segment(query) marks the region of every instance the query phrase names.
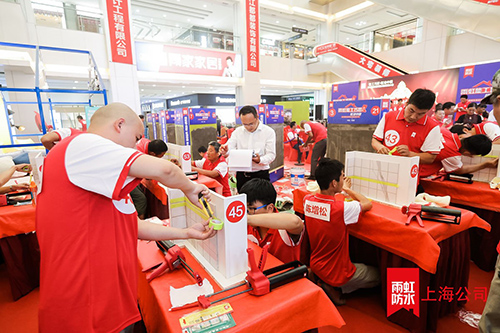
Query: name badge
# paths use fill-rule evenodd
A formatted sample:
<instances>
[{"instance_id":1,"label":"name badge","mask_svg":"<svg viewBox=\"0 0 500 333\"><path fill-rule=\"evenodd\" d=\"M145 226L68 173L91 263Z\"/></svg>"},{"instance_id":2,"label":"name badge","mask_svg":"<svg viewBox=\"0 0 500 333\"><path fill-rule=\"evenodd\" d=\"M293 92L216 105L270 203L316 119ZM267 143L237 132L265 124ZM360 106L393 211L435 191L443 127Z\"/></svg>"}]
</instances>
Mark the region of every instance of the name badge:
<instances>
[{"instance_id":1,"label":"name badge","mask_svg":"<svg viewBox=\"0 0 500 333\"><path fill-rule=\"evenodd\" d=\"M305 203L304 207L305 215L306 217L310 217L322 220L329 222L330 220L330 211L331 207L330 204L325 203L315 202L307 200Z\"/></svg>"}]
</instances>

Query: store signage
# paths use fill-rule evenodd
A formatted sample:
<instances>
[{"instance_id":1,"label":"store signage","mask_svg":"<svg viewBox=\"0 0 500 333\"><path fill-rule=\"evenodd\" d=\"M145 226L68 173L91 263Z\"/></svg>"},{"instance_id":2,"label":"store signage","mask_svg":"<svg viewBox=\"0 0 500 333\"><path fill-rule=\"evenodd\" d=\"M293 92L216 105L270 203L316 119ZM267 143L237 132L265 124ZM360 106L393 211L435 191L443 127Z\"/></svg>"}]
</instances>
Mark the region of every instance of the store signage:
<instances>
[{"instance_id":1,"label":"store signage","mask_svg":"<svg viewBox=\"0 0 500 333\"><path fill-rule=\"evenodd\" d=\"M130 26L130 20L128 10L128 0L106 0L108 23L112 61L119 63L132 64L133 62L131 47Z\"/></svg>"},{"instance_id":2,"label":"store signage","mask_svg":"<svg viewBox=\"0 0 500 333\"><path fill-rule=\"evenodd\" d=\"M182 100L178 99L176 100L172 100L170 103L170 104L172 107L181 105L190 104L191 104L191 99L186 99Z\"/></svg>"},{"instance_id":3,"label":"store signage","mask_svg":"<svg viewBox=\"0 0 500 333\"><path fill-rule=\"evenodd\" d=\"M349 100L356 100L358 96L359 92L359 81L355 81L353 82L346 83L340 84L333 84L332 87L332 94L331 99L332 101Z\"/></svg>"},{"instance_id":4,"label":"store signage","mask_svg":"<svg viewBox=\"0 0 500 333\"><path fill-rule=\"evenodd\" d=\"M141 105L141 110L144 112L150 112L152 110L152 106L151 103L146 103Z\"/></svg>"},{"instance_id":5,"label":"store signage","mask_svg":"<svg viewBox=\"0 0 500 333\"><path fill-rule=\"evenodd\" d=\"M375 74L381 77L388 77L401 75L405 73L403 73L388 67L384 64L366 56L343 45L338 43L328 43L319 45L314 48L313 53L316 57L317 56L329 53L334 53L374 74Z\"/></svg>"},{"instance_id":6,"label":"store signage","mask_svg":"<svg viewBox=\"0 0 500 333\"><path fill-rule=\"evenodd\" d=\"M241 57L233 52L226 52L197 48L176 46L143 42L135 42L135 49L137 57L137 69L141 71L203 75L237 77L241 77Z\"/></svg>"},{"instance_id":7,"label":"store signage","mask_svg":"<svg viewBox=\"0 0 500 333\"><path fill-rule=\"evenodd\" d=\"M160 101L162 102L153 102L152 105L153 110L157 109L161 109L166 107L166 102L164 101Z\"/></svg>"},{"instance_id":8,"label":"store signage","mask_svg":"<svg viewBox=\"0 0 500 333\"><path fill-rule=\"evenodd\" d=\"M258 117L260 121L264 124L276 124L283 123L284 119L284 111L283 106L279 105L263 104L258 105L253 105L257 111ZM239 114L240 109L244 106L236 106L235 109L235 124L242 124Z\"/></svg>"},{"instance_id":9,"label":"store signage","mask_svg":"<svg viewBox=\"0 0 500 333\"><path fill-rule=\"evenodd\" d=\"M167 120L166 120L168 113L168 111L164 110L159 112L159 119L162 136L162 138L166 143L167 139L167 125L166 127Z\"/></svg>"},{"instance_id":10,"label":"store signage","mask_svg":"<svg viewBox=\"0 0 500 333\"><path fill-rule=\"evenodd\" d=\"M232 97L226 98L218 96L216 96L215 99L215 103L218 104L235 104L236 100L236 98Z\"/></svg>"},{"instance_id":11,"label":"store signage","mask_svg":"<svg viewBox=\"0 0 500 333\"><path fill-rule=\"evenodd\" d=\"M292 31L295 32L302 34L308 34L308 30L306 29L296 27L292 27Z\"/></svg>"},{"instance_id":12,"label":"store signage","mask_svg":"<svg viewBox=\"0 0 500 333\"><path fill-rule=\"evenodd\" d=\"M258 0L246 0L246 19L247 33L246 38L247 42L246 44L247 70L250 71L259 72L259 55L260 57L259 44L260 39L259 36L259 5Z\"/></svg>"},{"instance_id":13,"label":"store signage","mask_svg":"<svg viewBox=\"0 0 500 333\"><path fill-rule=\"evenodd\" d=\"M357 101L339 101L329 102L328 119L328 124L378 124L382 114L389 111L389 106L390 104L388 100L359 100Z\"/></svg>"},{"instance_id":14,"label":"store signage","mask_svg":"<svg viewBox=\"0 0 500 333\"><path fill-rule=\"evenodd\" d=\"M298 35L293 36L287 39L289 40L286 41L291 42L295 40L300 39L302 36L302 34L298 34Z\"/></svg>"}]
</instances>

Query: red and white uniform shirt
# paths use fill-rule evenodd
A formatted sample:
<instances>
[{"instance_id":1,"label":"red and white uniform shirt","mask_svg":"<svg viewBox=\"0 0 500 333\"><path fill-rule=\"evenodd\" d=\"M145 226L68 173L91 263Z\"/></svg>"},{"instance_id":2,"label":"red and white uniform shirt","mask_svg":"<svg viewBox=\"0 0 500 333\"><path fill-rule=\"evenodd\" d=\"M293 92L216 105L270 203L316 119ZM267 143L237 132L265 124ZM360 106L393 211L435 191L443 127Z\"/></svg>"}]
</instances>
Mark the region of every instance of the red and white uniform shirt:
<instances>
[{"instance_id":1,"label":"red and white uniform shirt","mask_svg":"<svg viewBox=\"0 0 500 333\"><path fill-rule=\"evenodd\" d=\"M461 168L463 165L460 152L461 144L460 140L457 134L451 132L445 128L441 128L442 140L444 148L440 152L432 164L424 164L420 165L420 177L426 177L435 174L443 168L446 173L451 173Z\"/></svg>"},{"instance_id":2,"label":"red and white uniform shirt","mask_svg":"<svg viewBox=\"0 0 500 333\"><path fill-rule=\"evenodd\" d=\"M208 158L207 160L206 156L200 160L194 161L195 166L202 169L212 171L217 171L219 175L215 178L223 187L223 193L222 191L223 196L231 196L231 191L228 182L229 175L228 174L228 167L227 163L224 158L225 157L220 156L218 160L212 164Z\"/></svg>"},{"instance_id":3,"label":"red and white uniform shirt","mask_svg":"<svg viewBox=\"0 0 500 333\"><path fill-rule=\"evenodd\" d=\"M379 123L373 135L375 139L382 142L387 147L391 149L397 146L404 145L408 146L409 150L416 153L424 152L437 155L443 147L441 140L441 136L439 124L426 115L415 123L409 123L405 120L403 110L396 112L390 112L386 113Z\"/></svg>"},{"instance_id":4,"label":"red and white uniform shirt","mask_svg":"<svg viewBox=\"0 0 500 333\"><path fill-rule=\"evenodd\" d=\"M494 141L500 138L500 128L497 124L493 122L487 121L488 122L483 122L479 124L475 124L473 125L477 134L483 134L487 136L490 140Z\"/></svg>"},{"instance_id":5,"label":"red and white uniform shirt","mask_svg":"<svg viewBox=\"0 0 500 333\"><path fill-rule=\"evenodd\" d=\"M332 286L339 287L348 282L353 276L356 270L350 259L347 225L357 223L361 213L361 204L357 201L347 202L336 200L334 197L320 194L309 195L304 198L305 223L307 228L307 232L311 246L310 268L320 279Z\"/></svg>"},{"instance_id":6,"label":"red and white uniform shirt","mask_svg":"<svg viewBox=\"0 0 500 333\"><path fill-rule=\"evenodd\" d=\"M313 142L317 142L327 138L327 130L322 124L315 122L310 121L304 124L304 129L305 133L307 133L312 132L313 136Z\"/></svg>"},{"instance_id":7,"label":"red and white uniform shirt","mask_svg":"<svg viewBox=\"0 0 500 333\"><path fill-rule=\"evenodd\" d=\"M286 230L269 229L263 239L259 233L259 228L248 226L248 230L249 240L250 240L262 247L268 243L270 243L268 252L280 260L284 263L291 262L295 260L300 260L300 244L302 239L303 231L297 242L294 242Z\"/></svg>"},{"instance_id":8,"label":"red and white uniform shirt","mask_svg":"<svg viewBox=\"0 0 500 333\"><path fill-rule=\"evenodd\" d=\"M52 131L59 136L59 140L57 141L61 141L66 138L76 134L80 134L83 132L81 131L76 129L70 128L62 128L60 129Z\"/></svg>"},{"instance_id":9,"label":"red and white uniform shirt","mask_svg":"<svg viewBox=\"0 0 500 333\"><path fill-rule=\"evenodd\" d=\"M148 146L151 141L149 139L145 138L141 138L136 144L136 149L145 154L149 154Z\"/></svg>"},{"instance_id":10,"label":"red and white uniform shirt","mask_svg":"<svg viewBox=\"0 0 500 333\"><path fill-rule=\"evenodd\" d=\"M292 147L296 145L298 143L297 139L297 135L295 131L288 126L285 128L284 135L285 133L285 143L290 143L290 144Z\"/></svg>"},{"instance_id":11,"label":"red and white uniform shirt","mask_svg":"<svg viewBox=\"0 0 500 333\"><path fill-rule=\"evenodd\" d=\"M118 332L141 318L137 305L137 243L138 231L137 214L128 193L139 184L140 179L128 177L130 167L141 154L137 150L123 147L94 134L80 134L69 138L54 147L45 159L43 173L43 186L37 199L36 226L41 256L39 322L39 331L44 332Z\"/></svg>"},{"instance_id":12,"label":"red and white uniform shirt","mask_svg":"<svg viewBox=\"0 0 500 333\"><path fill-rule=\"evenodd\" d=\"M467 113L466 111L469 104L470 104L468 101L464 103L460 102L457 104L456 105L456 110L454 118L454 122L456 122L459 117ZM461 108L465 111L459 111L459 110Z\"/></svg>"}]
</instances>

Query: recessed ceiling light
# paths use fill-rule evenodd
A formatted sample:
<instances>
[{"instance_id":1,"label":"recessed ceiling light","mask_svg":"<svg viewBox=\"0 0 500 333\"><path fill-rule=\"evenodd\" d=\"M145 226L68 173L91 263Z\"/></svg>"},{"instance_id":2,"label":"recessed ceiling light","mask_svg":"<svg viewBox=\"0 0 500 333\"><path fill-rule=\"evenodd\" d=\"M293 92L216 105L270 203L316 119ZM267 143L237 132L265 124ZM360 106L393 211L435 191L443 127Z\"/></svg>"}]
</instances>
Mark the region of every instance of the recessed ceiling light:
<instances>
[{"instance_id":1,"label":"recessed ceiling light","mask_svg":"<svg viewBox=\"0 0 500 333\"><path fill-rule=\"evenodd\" d=\"M188 18L187 21L190 22L191 22L191 19Z\"/></svg>"},{"instance_id":2,"label":"recessed ceiling light","mask_svg":"<svg viewBox=\"0 0 500 333\"><path fill-rule=\"evenodd\" d=\"M144 89L141 89L141 91L144 91Z\"/></svg>"},{"instance_id":3,"label":"recessed ceiling light","mask_svg":"<svg viewBox=\"0 0 500 333\"><path fill-rule=\"evenodd\" d=\"M192 93L195 93L195 91L192 91Z\"/></svg>"},{"instance_id":4,"label":"recessed ceiling light","mask_svg":"<svg viewBox=\"0 0 500 333\"><path fill-rule=\"evenodd\" d=\"M296 27L295 23L293 26L294 27Z\"/></svg>"},{"instance_id":5,"label":"recessed ceiling light","mask_svg":"<svg viewBox=\"0 0 500 333\"><path fill-rule=\"evenodd\" d=\"M279 24L281 22L277 21L276 20L276 24Z\"/></svg>"},{"instance_id":6,"label":"recessed ceiling light","mask_svg":"<svg viewBox=\"0 0 500 333\"><path fill-rule=\"evenodd\" d=\"M177 27L179 27L179 24L174 25Z\"/></svg>"},{"instance_id":7,"label":"recessed ceiling light","mask_svg":"<svg viewBox=\"0 0 500 333\"><path fill-rule=\"evenodd\" d=\"M171 90L168 90L168 92L171 92Z\"/></svg>"},{"instance_id":8,"label":"recessed ceiling light","mask_svg":"<svg viewBox=\"0 0 500 333\"><path fill-rule=\"evenodd\" d=\"M72 87L72 89L76 89L76 87Z\"/></svg>"},{"instance_id":9,"label":"recessed ceiling light","mask_svg":"<svg viewBox=\"0 0 500 333\"><path fill-rule=\"evenodd\" d=\"M156 87L156 84L151 85L154 87Z\"/></svg>"},{"instance_id":10,"label":"recessed ceiling light","mask_svg":"<svg viewBox=\"0 0 500 333\"><path fill-rule=\"evenodd\" d=\"M202 6L205 8L208 6L205 4Z\"/></svg>"},{"instance_id":11,"label":"recessed ceiling light","mask_svg":"<svg viewBox=\"0 0 500 333\"><path fill-rule=\"evenodd\" d=\"M80 82L78 81L74 81L75 84L78 84Z\"/></svg>"},{"instance_id":12,"label":"recessed ceiling light","mask_svg":"<svg viewBox=\"0 0 500 333\"><path fill-rule=\"evenodd\" d=\"M136 13L139 13L141 11L138 9L136 9Z\"/></svg>"},{"instance_id":13,"label":"recessed ceiling light","mask_svg":"<svg viewBox=\"0 0 500 333\"><path fill-rule=\"evenodd\" d=\"M185 88L185 86L182 86L182 88Z\"/></svg>"},{"instance_id":14,"label":"recessed ceiling light","mask_svg":"<svg viewBox=\"0 0 500 333\"><path fill-rule=\"evenodd\" d=\"M217 31L217 29L215 28L211 29L214 31Z\"/></svg>"},{"instance_id":15,"label":"recessed ceiling light","mask_svg":"<svg viewBox=\"0 0 500 333\"><path fill-rule=\"evenodd\" d=\"M349 37L347 37L346 40L349 40Z\"/></svg>"},{"instance_id":16,"label":"recessed ceiling light","mask_svg":"<svg viewBox=\"0 0 500 333\"><path fill-rule=\"evenodd\" d=\"M163 14L163 17L166 18L168 16L165 14Z\"/></svg>"}]
</instances>

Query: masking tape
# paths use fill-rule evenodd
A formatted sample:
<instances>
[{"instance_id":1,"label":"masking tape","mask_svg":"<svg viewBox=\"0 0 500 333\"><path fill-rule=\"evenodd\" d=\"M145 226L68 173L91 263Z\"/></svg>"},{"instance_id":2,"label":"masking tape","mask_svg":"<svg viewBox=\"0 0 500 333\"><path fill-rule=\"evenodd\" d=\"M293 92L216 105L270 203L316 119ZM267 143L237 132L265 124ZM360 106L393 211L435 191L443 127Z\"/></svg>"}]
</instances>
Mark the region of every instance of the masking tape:
<instances>
[{"instance_id":1,"label":"masking tape","mask_svg":"<svg viewBox=\"0 0 500 333\"><path fill-rule=\"evenodd\" d=\"M385 185L393 187L399 188L399 184L390 183L390 182L381 181L373 179L363 177L355 176L348 176L348 178L355 179L357 179L374 183L379 184Z\"/></svg>"}]
</instances>

